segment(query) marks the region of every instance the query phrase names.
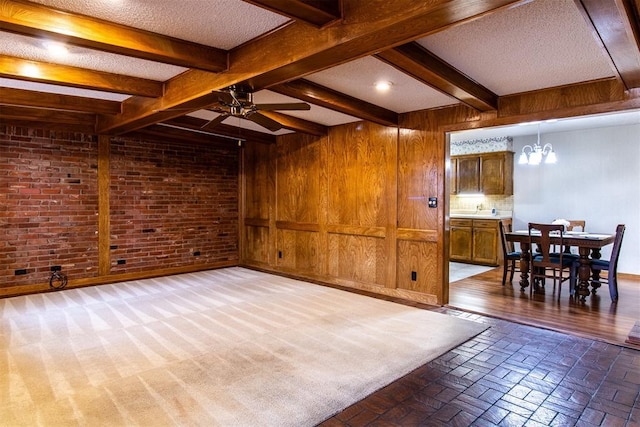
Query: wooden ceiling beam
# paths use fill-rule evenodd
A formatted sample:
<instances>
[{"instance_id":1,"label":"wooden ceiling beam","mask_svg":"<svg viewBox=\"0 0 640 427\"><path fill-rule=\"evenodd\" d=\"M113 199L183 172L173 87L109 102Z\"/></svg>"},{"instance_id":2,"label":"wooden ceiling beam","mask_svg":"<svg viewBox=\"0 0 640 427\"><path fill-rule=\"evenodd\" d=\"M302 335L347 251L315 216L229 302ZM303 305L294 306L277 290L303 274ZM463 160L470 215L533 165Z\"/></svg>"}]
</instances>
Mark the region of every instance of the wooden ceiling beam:
<instances>
[{"instance_id":1,"label":"wooden ceiling beam","mask_svg":"<svg viewBox=\"0 0 640 427\"><path fill-rule=\"evenodd\" d=\"M66 86L104 91L146 97L159 97L163 95L163 82L122 75L56 64L26 60L10 56L0 55L0 75L21 80L56 84Z\"/></svg>"},{"instance_id":2,"label":"wooden ceiling beam","mask_svg":"<svg viewBox=\"0 0 640 427\"><path fill-rule=\"evenodd\" d=\"M433 88L460 101L469 106L482 112L498 109L498 96L489 90L477 83L430 52L416 42L412 42L380 52L375 55L377 58Z\"/></svg>"},{"instance_id":3,"label":"wooden ceiling beam","mask_svg":"<svg viewBox=\"0 0 640 427\"><path fill-rule=\"evenodd\" d=\"M338 22L342 19L342 0L244 0L247 2L272 11L289 17L293 19L303 21L319 28Z\"/></svg>"},{"instance_id":4,"label":"wooden ceiling beam","mask_svg":"<svg viewBox=\"0 0 640 427\"><path fill-rule=\"evenodd\" d=\"M79 124L84 125L89 124L94 125L97 116L93 114L46 109L15 106L0 105L0 115L3 120L14 121L12 120L21 121L52 122L56 123L73 124Z\"/></svg>"},{"instance_id":5,"label":"wooden ceiling beam","mask_svg":"<svg viewBox=\"0 0 640 427\"><path fill-rule=\"evenodd\" d=\"M236 83L249 81L255 89L267 87L297 79L314 72L406 43L456 24L528 0L435 0L427 2L417 2L413 0L398 0L391 3L386 0L351 0L344 3L344 19L342 24L330 26L310 32L307 24L294 22L264 37L259 38L230 52L230 65L228 71L216 74L206 73L199 70L190 70L165 83L165 95L155 101L135 96L123 102L123 112L116 117L101 115L98 119L98 133L124 133L156 123L170 117L157 115L158 111L173 109L187 102ZM174 117L187 113L174 110Z\"/></svg>"},{"instance_id":6,"label":"wooden ceiling beam","mask_svg":"<svg viewBox=\"0 0 640 427\"><path fill-rule=\"evenodd\" d=\"M275 92L292 97L358 118L387 126L396 126L398 123L398 114L390 110L385 109L376 105L357 99L304 79L300 79L270 87L268 89Z\"/></svg>"},{"instance_id":7,"label":"wooden ceiling beam","mask_svg":"<svg viewBox=\"0 0 640 427\"><path fill-rule=\"evenodd\" d=\"M121 112L121 103L117 101L105 100L76 96L65 95L53 93L42 92L20 89L0 87L0 104L7 105L24 106L81 112L108 114L116 114Z\"/></svg>"},{"instance_id":8,"label":"wooden ceiling beam","mask_svg":"<svg viewBox=\"0 0 640 427\"><path fill-rule=\"evenodd\" d=\"M237 127L223 124L220 124L211 130L202 130L202 126L209 121L189 116L181 116L166 121L162 123L170 126L202 132L213 135L219 135L224 136L230 139L236 139L247 140L255 142L270 143L275 143L276 139L274 135L269 134L248 129L241 129Z\"/></svg>"},{"instance_id":9,"label":"wooden ceiling beam","mask_svg":"<svg viewBox=\"0 0 640 427\"><path fill-rule=\"evenodd\" d=\"M274 111L260 111L261 114L281 124L283 128L297 132L318 136L324 136L328 134L328 127L320 124Z\"/></svg>"},{"instance_id":10,"label":"wooden ceiling beam","mask_svg":"<svg viewBox=\"0 0 640 427\"><path fill-rule=\"evenodd\" d=\"M579 6L582 5L588 22L592 25L597 38L607 52L622 81L627 89L640 88L640 1L636 0L635 5L632 0L576 0Z\"/></svg>"},{"instance_id":11,"label":"wooden ceiling beam","mask_svg":"<svg viewBox=\"0 0 640 427\"><path fill-rule=\"evenodd\" d=\"M227 69L227 51L166 36L94 18L28 2L13 0L0 0L0 29L20 34L59 41L82 47L185 67L219 72Z\"/></svg>"}]
</instances>

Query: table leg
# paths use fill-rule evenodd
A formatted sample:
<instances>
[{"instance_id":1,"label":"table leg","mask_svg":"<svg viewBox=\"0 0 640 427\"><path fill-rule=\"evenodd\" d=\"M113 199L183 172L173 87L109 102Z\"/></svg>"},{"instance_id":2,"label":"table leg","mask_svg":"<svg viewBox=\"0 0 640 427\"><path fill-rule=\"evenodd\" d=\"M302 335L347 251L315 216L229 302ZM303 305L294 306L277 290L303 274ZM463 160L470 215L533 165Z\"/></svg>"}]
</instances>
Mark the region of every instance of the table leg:
<instances>
[{"instance_id":1,"label":"table leg","mask_svg":"<svg viewBox=\"0 0 640 427\"><path fill-rule=\"evenodd\" d=\"M597 289L601 286L600 279L600 270L592 270L591 273L591 280L592 292L595 293ZM601 257L601 253L599 248L593 248L591 254L591 259L600 259Z\"/></svg>"},{"instance_id":2,"label":"table leg","mask_svg":"<svg viewBox=\"0 0 640 427\"><path fill-rule=\"evenodd\" d=\"M591 266L590 268L591 261L589 257L590 253L590 248L580 247L579 249L580 259L579 257L578 278L578 282L576 286L576 293L580 298L580 300L584 302L586 300L586 296L590 296L589 285L589 280L591 276Z\"/></svg>"},{"instance_id":3,"label":"table leg","mask_svg":"<svg viewBox=\"0 0 640 427\"><path fill-rule=\"evenodd\" d=\"M522 290L526 289L529 285L529 268L530 246L528 242L526 243L520 243L521 253L520 265L521 275L520 285Z\"/></svg>"}]
</instances>

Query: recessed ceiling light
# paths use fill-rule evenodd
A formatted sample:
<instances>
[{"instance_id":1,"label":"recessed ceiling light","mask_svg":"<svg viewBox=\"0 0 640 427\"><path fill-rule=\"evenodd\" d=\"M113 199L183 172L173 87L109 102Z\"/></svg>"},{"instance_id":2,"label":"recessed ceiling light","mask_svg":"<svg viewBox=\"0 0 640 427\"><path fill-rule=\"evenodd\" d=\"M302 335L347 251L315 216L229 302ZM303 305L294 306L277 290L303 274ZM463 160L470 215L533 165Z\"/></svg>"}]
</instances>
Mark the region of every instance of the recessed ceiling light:
<instances>
[{"instance_id":1,"label":"recessed ceiling light","mask_svg":"<svg viewBox=\"0 0 640 427\"><path fill-rule=\"evenodd\" d=\"M379 81L375 83L375 87L377 91L381 92L385 92L388 91L392 87L393 83L389 81Z\"/></svg>"},{"instance_id":2,"label":"recessed ceiling light","mask_svg":"<svg viewBox=\"0 0 640 427\"><path fill-rule=\"evenodd\" d=\"M41 44L48 50L49 54L55 57L62 57L68 55L69 51L66 45L62 43L58 42L50 41L45 41Z\"/></svg>"}]
</instances>

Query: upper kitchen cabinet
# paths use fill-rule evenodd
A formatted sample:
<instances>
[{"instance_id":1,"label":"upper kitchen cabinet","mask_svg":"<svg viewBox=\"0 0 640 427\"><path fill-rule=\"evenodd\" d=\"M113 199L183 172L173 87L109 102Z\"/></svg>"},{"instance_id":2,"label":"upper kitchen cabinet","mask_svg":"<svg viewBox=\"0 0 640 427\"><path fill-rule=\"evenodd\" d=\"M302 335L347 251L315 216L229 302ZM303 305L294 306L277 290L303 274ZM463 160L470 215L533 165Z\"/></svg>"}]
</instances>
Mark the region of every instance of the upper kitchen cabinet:
<instances>
[{"instance_id":1,"label":"upper kitchen cabinet","mask_svg":"<svg viewBox=\"0 0 640 427\"><path fill-rule=\"evenodd\" d=\"M506 151L502 152L485 153L459 156L451 156L451 170L452 174L451 191L452 194L460 194L481 193L485 195L513 195L513 152Z\"/></svg>"}]
</instances>

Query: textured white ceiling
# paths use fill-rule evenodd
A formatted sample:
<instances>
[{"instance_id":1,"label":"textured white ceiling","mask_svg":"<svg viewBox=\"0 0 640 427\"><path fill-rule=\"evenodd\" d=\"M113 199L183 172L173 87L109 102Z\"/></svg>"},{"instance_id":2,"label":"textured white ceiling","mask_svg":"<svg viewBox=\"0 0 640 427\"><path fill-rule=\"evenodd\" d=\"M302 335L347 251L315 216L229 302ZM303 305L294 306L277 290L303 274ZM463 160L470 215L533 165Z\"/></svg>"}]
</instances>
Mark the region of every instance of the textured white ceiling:
<instances>
[{"instance_id":1,"label":"textured white ceiling","mask_svg":"<svg viewBox=\"0 0 640 427\"><path fill-rule=\"evenodd\" d=\"M412 78L389 65L373 57L366 57L310 75L305 78L316 83L396 112L401 113L443 106L458 103L454 99L418 82ZM376 92L374 84L381 80L388 81L393 84L390 90L386 92Z\"/></svg>"},{"instance_id":2,"label":"textured white ceiling","mask_svg":"<svg viewBox=\"0 0 640 427\"><path fill-rule=\"evenodd\" d=\"M498 95L504 95L614 76L614 72L578 9L574 0L538 0L480 18L419 40L420 44Z\"/></svg>"},{"instance_id":3,"label":"textured white ceiling","mask_svg":"<svg viewBox=\"0 0 640 427\"><path fill-rule=\"evenodd\" d=\"M289 21L290 19L239 0L30 0L33 2L122 24L206 45L228 50L274 29Z\"/></svg>"}]
</instances>

